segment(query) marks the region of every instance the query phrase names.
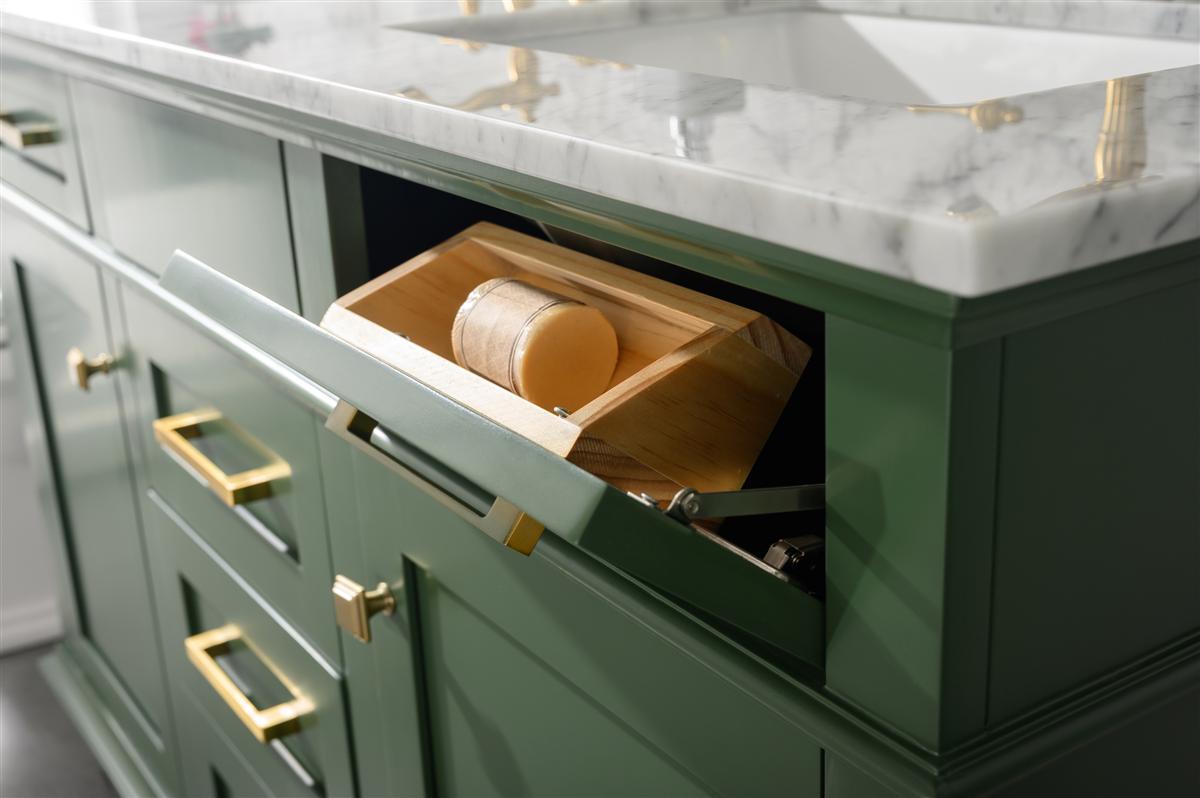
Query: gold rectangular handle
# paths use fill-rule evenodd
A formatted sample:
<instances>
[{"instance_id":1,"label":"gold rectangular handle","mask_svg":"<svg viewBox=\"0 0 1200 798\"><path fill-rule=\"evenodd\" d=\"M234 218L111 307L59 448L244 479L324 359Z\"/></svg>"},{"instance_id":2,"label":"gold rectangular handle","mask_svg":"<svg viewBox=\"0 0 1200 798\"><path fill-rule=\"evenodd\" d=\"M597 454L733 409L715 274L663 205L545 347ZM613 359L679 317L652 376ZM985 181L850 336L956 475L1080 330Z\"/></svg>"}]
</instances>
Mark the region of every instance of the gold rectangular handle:
<instances>
[{"instance_id":1,"label":"gold rectangular handle","mask_svg":"<svg viewBox=\"0 0 1200 798\"><path fill-rule=\"evenodd\" d=\"M222 420L221 412L213 409L186 412L154 420L153 427L156 440L199 474L218 497L230 507L272 495L274 482L289 478L292 470L288 464L261 444L239 431L239 436L255 449L263 453L269 462L265 465L233 474L225 473L189 440L201 434L200 425Z\"/></svg>"},{"instance_id":2,"label":"gold rectangular handle","mask_svg":"<svg viewBox=\"0 0 1200 798\"><path fill-rule=\"evenodd\" d=\"M290 682L272 668L272 672L286 685L293 696L291 700L269 707L260 709L249 699L214 658L228 651L231 644L242 638L237 625L229 624L185 638L184 642L188 658L219 696L225 701L252 734L263 744L296 731L300 728L301 720L316 708L307 697L300 694Z\"/></svg>"},{"instance_id":3,"label":"gold rectangular handle","mask_svg":"<svg viewBox=\"0 0 1200 798\"><path fill-rule=\"evenodd\" d=\"M0 140L5 146L14 150L22 150L36 145L56 142L59 138L59 127L52 121L32 112L14 111L0 111Z\"/></svg>"},{"instance_id":4,"label":"gold rectangular handle","mask_svg":"<svg viewBox=\"0 0 1200 798\"><path fill-rule=\"evenodd\" d=\"M479 515L462 502L372 444L372 431L378 426L375 421L344 400L340 400L326 420L326 428L389 469L494 540L525 555L529 555L543 534L544 528L540 522L503 498L495 497L485 514Z\"/></svg>"}]
</instances>

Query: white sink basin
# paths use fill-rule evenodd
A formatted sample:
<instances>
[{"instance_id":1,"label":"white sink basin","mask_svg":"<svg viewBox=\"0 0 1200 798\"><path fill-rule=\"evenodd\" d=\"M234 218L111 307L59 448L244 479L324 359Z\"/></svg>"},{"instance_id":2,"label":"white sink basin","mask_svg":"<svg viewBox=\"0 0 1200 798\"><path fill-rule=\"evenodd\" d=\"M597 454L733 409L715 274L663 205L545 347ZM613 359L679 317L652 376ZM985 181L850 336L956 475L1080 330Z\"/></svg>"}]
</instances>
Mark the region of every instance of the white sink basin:
<instances>
[{"instance_id":1,"label":"white sink basin","mask_svg":"<svg viewBox=\"0 0 1200 798\"><path fill-rule=\"evenodd\" d=\"M527 11L505 15L455 18L402 27L457 38L519 46L638 65L652 66L801 89L812 92L910 104L966 103L1200 63L1200 49L1194 41L1144 38L794 9L649 24L639 24L634 3L600 3L590 6Z\"/></svg>"}]
</instances>

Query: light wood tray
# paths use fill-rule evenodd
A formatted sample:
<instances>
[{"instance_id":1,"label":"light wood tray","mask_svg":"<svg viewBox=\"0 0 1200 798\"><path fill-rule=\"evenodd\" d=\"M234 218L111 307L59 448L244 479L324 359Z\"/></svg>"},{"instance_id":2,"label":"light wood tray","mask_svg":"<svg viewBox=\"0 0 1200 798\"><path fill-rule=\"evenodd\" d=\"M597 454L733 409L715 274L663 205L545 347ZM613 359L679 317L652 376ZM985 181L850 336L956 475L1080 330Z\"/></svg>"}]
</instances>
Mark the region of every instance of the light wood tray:
<instances>
[{"instance_id":1,"label":"light wood tray","mask_svg":"<svg viewBox=\"0 0 1200 798\"><path fill-rule=\"evenodd\" d=\"M740 489L811 355L811 348L759 313L488 223L480 223L340 298L326 313L320 326L461 404L625 490L667 500L682 486L708 491ZM499 276L511 276L599 308L615 327L621 351L610 387L596 399L562 418L455 364L449 336L455 314L469 292L480 283Z\"/></svg>"}]
</instances>

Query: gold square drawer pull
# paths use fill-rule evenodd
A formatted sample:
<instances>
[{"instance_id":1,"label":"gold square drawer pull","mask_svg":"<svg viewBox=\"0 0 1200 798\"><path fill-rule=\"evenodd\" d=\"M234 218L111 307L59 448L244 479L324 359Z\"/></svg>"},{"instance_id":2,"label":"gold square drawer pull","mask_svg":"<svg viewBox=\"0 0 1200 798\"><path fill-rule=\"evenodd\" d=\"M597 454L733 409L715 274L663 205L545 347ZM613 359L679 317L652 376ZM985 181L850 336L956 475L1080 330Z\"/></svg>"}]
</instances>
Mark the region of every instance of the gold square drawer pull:
<instances>
[{"instance_id":1,"label":"gold square drawer pull","mask_svg":"<svg viewBox=\"0 0 1200 798\"><path fill-rule=\"evenodd\" d=\"M19 151L33 146L54 143L60 139L60 130L53 121L35 112L10 110L0 110L0 142L6 147Z\"/></svg>"},{"instance_id":2,"label":"gold square drawer pull","mask_svg":"<svg viewBox=\"0 0 1200 798\"><path fill-rule=\"evenodd\" d=\"M154 435L159 444L198 474L215 494L229 507L274 495L273 485L292 476L290 466L282 459L233 425L229 425L234 434L253 449L261 453L267 462L261 466L232 474L226 473L195 445L192 440L202 435L201 425L223 421L222 413L213 409L186 412L153 421Z\"/></svg>"},{"instance_id":3,"label":"gold square drawer pull","mask_svg":"<svg viewBox=\"0 0 1200 798\"><path fill-rule=\"evenodd\" d=\"M184 642L188 658L214 690L228 705L258 741L266 743L299 730L303 718L313 712L315 707L309 699L301 694L295 686L268 663L263 662L287 688L294 698L279 704L264 708L257 707L215 659L229 651L232 645L243 638L237 625L229 624L187 638Z\"/></svg>"}]
</instances>

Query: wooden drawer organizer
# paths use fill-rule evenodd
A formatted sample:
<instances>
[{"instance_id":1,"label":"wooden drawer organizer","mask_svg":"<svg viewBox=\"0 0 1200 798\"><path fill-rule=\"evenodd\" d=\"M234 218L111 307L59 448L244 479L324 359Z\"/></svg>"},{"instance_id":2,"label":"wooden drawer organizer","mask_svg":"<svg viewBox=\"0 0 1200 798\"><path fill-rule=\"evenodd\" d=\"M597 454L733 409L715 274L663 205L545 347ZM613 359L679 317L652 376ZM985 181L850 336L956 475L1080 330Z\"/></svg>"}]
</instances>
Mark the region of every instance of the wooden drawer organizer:
<instances>
[{"instance_id":1,"label":"wooden drawer organizer","mask_svg":"<svg viewBox=\"0 0 1200 798\"><path fill-rule=\"evenodd\" d=\"M327 310L320 326L472 410L554 452L621 489L666 501L684 486L705 492L740 489L811 355L811 348L759 313L488 223L480 223L345 295ZM601 309L617 331L620 353L610 388L592 401L562 418L455 364L449 335L457 309L476 285L500 276L511 276Z\"/></svg>"}]
</instances>

